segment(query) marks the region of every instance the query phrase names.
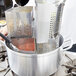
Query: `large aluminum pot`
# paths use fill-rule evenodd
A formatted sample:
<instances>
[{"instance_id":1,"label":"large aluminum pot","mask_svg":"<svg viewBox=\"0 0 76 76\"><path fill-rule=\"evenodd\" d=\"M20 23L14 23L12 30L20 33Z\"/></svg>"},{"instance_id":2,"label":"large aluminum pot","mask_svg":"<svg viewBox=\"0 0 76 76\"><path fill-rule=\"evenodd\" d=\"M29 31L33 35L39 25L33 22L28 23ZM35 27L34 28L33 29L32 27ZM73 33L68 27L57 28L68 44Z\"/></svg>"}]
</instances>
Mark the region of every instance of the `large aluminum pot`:
<instances>
[{"instance_id":1,"label":"large aluminum pot","mask_svg":"<svg viewBox=\"0 0 76 76\"><path fill-rule=\"evenodd\" d=\"M64 40L63 42L63 38L60 34L59 44L59 48L56 49L52 51L46 52L48 53L38 54L28 54L19 52L12 50L8 47L7 47L6 43L5 43L7 51L9 63L11 70L17 74L17 75L22 76L48 76L56 72L59 66L61 58L61 51L63 50L63 46Z\"/></svg>"}]
</instances>

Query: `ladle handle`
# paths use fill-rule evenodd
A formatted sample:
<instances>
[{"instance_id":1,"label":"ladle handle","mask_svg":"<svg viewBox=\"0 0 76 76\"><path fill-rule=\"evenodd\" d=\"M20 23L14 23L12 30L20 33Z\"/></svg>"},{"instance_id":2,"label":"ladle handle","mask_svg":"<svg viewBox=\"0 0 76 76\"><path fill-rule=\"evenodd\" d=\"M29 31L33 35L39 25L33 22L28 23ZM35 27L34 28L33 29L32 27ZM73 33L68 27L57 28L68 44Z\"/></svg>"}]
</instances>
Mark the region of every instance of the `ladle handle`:
<instances>
[{"instance_id":1,"label":"ladle handle","mask_svg":"<svg viewBox=\"0 0 76 76\"><path fill-rule=\"evenodd\" d=\"M0 34L0 35L6 42L11 43L11 41L5 36L1 33Z\"/></svg>"}]
</instances>

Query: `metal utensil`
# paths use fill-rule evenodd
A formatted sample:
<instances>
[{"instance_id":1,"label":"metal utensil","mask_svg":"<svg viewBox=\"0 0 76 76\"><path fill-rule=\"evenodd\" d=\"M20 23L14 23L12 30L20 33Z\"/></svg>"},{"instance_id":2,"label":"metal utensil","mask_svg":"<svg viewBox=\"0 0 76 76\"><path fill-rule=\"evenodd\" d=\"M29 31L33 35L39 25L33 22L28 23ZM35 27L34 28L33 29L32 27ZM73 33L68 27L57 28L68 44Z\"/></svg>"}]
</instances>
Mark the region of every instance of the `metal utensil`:
<instances>
[{"instance_id":1,"label":"metal utensil","mask_svg":"<svg viewBox=\"0 0 76 76\"><path fill-rule=\"evenodd\" d=\"M49 34L49 38L51 38L55 40L56 42L56 47L59 47L59 37L60 31L59 33L60 29L61 26L60 25L62 17L64 5L66 0L63 1L63 2L58 5L57 6L57 10L56 11L52 13L50 21L50 27Z\"/></svg>"},{"instance_id":2,"label":"metal utensil","mask_svg":"<svg viewBox=\"0 0 76 76\"><path fill-rule=\"evenodd\" d=\"M22 37L26 36L24 37L28 36L32 36L32 11L33 7L31 6L26 6L24 7L18 7L12 8L6 11L5 12L6 17L7 25L8 32L10 37L21 37L24 36Z\"/></svg>"},{"instance_id":3,"label":"metal utensil","mask_svg":"<svg viewBox=\"0 0 76 76\"><path fill-rule=\"evenodd\" d=\"M6 42L11 43L11 41L5 36L1 33L0 34L0 35Z\"/></svg>"},{"instance_id":4,"label":"metal utensil","mask_svg":"<svg viewBox=\"0 0 76 76\"><path fill-rule=\"evenodd\" d=\"M12 49L18 51L18 50L11 42L8 38L1 33L0 34L0 35L5 41L8 45L9 47L10 45L10 49Z\"/></svg>"},{"instance_id":5,"label":"metal utensil","mask_svg":"<svg viewBox=\"0 0 76 76\"><path fill-rule=\"evenodd\" d=\"M61 3L58 7L56 19L54 29L54 35L55 37L58 33L59 34L60 29L60 25L62 16L63 11L64 3Z\"/></svg>"}]
</instances>

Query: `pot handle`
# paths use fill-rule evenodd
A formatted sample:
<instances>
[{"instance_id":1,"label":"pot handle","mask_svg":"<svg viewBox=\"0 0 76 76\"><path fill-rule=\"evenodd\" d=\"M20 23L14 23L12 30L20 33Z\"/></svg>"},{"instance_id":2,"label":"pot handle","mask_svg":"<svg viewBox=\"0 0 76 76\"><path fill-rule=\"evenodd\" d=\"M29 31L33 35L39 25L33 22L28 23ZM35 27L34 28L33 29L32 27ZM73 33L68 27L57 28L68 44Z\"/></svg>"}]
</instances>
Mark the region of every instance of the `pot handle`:
<instances>
[{"instance_id":1,"label":"pot handle","mask_svg":"<svg viewBox=\"0 0 76 76\"><path fill-rule=\"evenodd\" d=\"M65 51L70 49L70 47L71 49L73 44L71 39L69 39L65 41L64 42L62 46L63 50Z\"/></svg>"}]
</instances>

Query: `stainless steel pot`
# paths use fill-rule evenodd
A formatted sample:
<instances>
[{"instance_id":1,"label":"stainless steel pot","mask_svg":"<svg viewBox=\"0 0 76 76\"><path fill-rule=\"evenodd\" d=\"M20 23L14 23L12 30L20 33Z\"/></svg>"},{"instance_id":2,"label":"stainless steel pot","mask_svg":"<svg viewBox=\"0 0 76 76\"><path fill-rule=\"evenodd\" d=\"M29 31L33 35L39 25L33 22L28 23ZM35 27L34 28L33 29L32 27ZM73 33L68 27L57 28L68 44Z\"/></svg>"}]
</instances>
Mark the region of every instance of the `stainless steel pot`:
<instances>
[{"instance_id":1,"label":"stainless steel pot","mask_svg":"<svg viewBox=\"0 0 76 76\"><path fill-rule=\"evenodd\" d=\"M48 76L56 72L59 66L61 59L61 53L63 52L61 52L63 49L63 45L64 41L62 36L60 34L59 43L59 48L56 49L52 51L46 52L48 53L36 54L28 54L16 51L12 50L8 47L7 46L5 42L5 44L7 51L9 63L11 70L17 74L17 75L22 76Z\"/></svg>"}]
</instances>

